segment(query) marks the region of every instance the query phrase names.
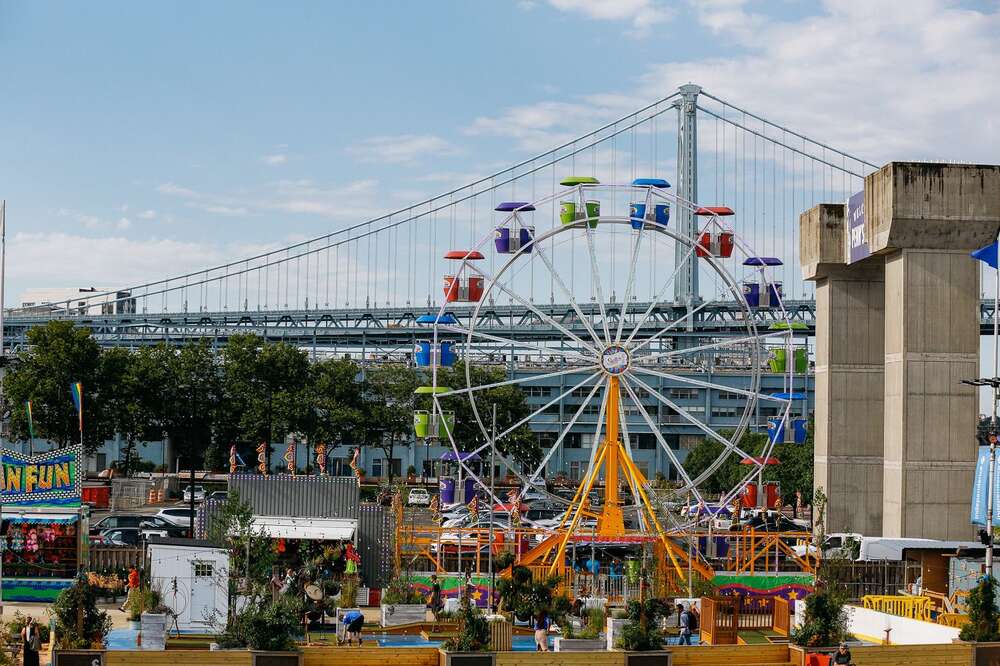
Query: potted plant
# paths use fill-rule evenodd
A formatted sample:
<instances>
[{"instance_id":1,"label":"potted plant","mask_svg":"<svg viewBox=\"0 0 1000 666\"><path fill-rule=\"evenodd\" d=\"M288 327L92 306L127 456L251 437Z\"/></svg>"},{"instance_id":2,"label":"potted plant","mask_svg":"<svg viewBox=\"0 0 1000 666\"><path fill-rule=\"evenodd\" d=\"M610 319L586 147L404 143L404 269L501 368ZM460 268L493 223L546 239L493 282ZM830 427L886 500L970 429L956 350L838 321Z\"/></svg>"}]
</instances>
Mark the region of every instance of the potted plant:
<instances>
[{"instance_id":1,"label":"potted plant","mask_svg":"<svg viewBox=\"0 0 1000 666\"><path fill-rule=\"evenodd\" d=\"M104 640L112 625L111 619L106 612L97 607L97 588L90 584L85 575L80 575L71 586L61 591L52 607L52 614L55 618L57 639L53 649L65 655L79 654L88 655L104 650Z\"/></svg>"},{"instance_id":2,"label":"potted plant","mask_svg":"<svg viewBox=\"0 0 1000 666\"><path fill-rule=\"evenodd\" d=\"M267 663L277 666L298 666L301 655L297 652L295 638L301 634L301 619L304 608L301 601L293 595L285 595L274 601L269 595L256 595L253 599L229 618L226 628L219 641L220 647L228 649L241 648L249 649L253 655L253 663L257 663L257 657L266 657Z\"/></svg>"},{"instance_id":3,"label":"potted plant","mask_svg":"<svg viewBox=\"0 0 1000 666\"><path fill-rule=\"evenodd\" d=\"M458 633L443 644L441 653L443 657L442 666L494 666L496 654L489 651L490 637L490 630L489 623L477 607L463 600L456 618L458 623Z\"/></svg>"},{"instance_id":4,"label":"potted plant","mask_svg":"<svg viewBox=\"0 0 1000 666\"><path fill-rule=\"evenodd\" d=\"M389 587L384 590L381 601L381 626L385 627L424 621L426 617L426 600L423 594L415 589L409 579L402 577L397 577L390 583Z\"/></svg>"},{"instance_id":5,"label":"potted plant","mask_svg":"<svg viewBox=\"0 0 1000 666\"><path fill-rule=\"evenodd\" d=\"M648 599L642 602L634 600L628 602L626 609L627 620L621 628L620 636L614 644L626 652L625 666L670 666L671 658L669 651L663 650L663 635L659 628L659 619L670 613L670 608L660 599Z\"/></svg>"},{"instance_id":6,"label":"potted plant","mask_svg":"<svg viewBox=\"0 0 1000 666\"><path fill-rule=\"evenodd\" d=\"M554 651L592 652L605 650L606 642L601 636L601 632L607 621L604 610L597 608L585 610L582 617L582 627L575 631L569 622L564 622L559 625L563 628L563 634L554 639Z\"/></svg>"},{"instance_id":7,"label":"potted plant","mask_svg":"<svg viewBox=\"0 0 1000 666\"><path fill-rule=\"evenodd\" d=\"M961 641L974 642L993 642L1000 641L1000 632L997 627L1000 622L1000 614L996 607L996 596L997 580L991 576L984 576L970 593L968 597L968 621L961 629L959 637Z\"/></svg>"},{"instance_id":8,"label":"potted plant","mask_svg":"<svg viewBox=\"0 0 1000 666\"><path fill-rule=\"evenodd\" d=\"M808 648L827 648L832 649L848 637L847 624L847 615L844 605L844 594L839 590L829 586L822 586L807 597L804 618L802 624L791 632L791 643Z\"/></svg>"}]
</instances>

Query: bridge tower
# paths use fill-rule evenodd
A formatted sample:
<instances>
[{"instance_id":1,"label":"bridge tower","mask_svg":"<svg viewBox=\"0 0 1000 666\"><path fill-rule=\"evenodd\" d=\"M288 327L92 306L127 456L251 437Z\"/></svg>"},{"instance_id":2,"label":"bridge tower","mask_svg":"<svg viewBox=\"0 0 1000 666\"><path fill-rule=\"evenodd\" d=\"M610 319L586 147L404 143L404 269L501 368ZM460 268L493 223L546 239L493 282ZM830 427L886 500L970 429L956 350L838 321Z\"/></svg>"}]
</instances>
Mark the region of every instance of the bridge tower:
<instances>
[{"instance_id":1,"label":"bridge tower","mask_svg":"<svg viewBox=\"0 0 1000 666\"><path fill-rule=\"evenodd\" d=\"M678 112L677 187L676 191L681 200L689 202L698 202L697 173L697 100L701 90L700 85L688 84L680 87L680 99L675 102ZM676 306L684 306L690 310L700 301L698 285L698 265L697 258L689 254L685 246L678 244L675 253L675 266L685 265L678 272L674 285L674 298ZM687 207L678 207L678 232L686 238L694 238L697 232L694 211ZM693 318L690 318L687 326L689 330L693 328Z\"/></svg>"}]
</instances>

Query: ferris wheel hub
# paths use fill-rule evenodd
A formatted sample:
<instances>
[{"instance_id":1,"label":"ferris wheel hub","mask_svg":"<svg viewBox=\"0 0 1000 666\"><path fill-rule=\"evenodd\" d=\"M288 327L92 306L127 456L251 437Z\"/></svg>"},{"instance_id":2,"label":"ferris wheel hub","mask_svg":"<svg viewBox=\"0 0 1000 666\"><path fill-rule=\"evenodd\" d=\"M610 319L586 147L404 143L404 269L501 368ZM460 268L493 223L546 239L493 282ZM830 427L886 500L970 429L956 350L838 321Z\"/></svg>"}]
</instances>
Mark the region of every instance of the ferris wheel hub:
<instances>
[{"instance_id":1,"label":"ferris wheel hub","mask_svg":"<svg viewBox=\"0 0 1000 666\"><path fill-rule=\"evenodd\" d=\"M603 350L600 359L600 364L605 373L612 376L617 376L622 374L627 371L630 366L630 355L624 346L618 345L610 345Z\"/></svg>"}]
</instances>

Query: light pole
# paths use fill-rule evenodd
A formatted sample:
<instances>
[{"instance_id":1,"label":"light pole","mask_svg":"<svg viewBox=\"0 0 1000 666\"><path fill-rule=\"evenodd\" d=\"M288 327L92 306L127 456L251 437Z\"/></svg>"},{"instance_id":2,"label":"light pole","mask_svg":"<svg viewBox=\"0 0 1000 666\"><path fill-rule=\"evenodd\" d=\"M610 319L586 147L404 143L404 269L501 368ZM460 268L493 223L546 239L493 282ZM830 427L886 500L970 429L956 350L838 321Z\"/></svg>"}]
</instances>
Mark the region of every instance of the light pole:
<instances>
[{"instance_id":1,"label":"light pole","mask_svg":"<svg viewBox=\"0 0 1000 666\"><path fill-rule=\"evenodd\" d=\"M494 540L493 509L491 505L490 511L489 526L489 540L488 563L490 575L490 581L488 603L491 611L495 611L494 601L495 575L493 560ZM492 406L492 428L490 442L490 503L495 495L494 488L495 450L496 428L496 402Z\"/></svg>"},{"instance_id":2,"label":"light pole","mask_svg":"<svg viewBox=\"0 0 1000 666\"><path fill-rule=\"evenodd\" d=\"M998 390L1000 390L1000 377L997 372L998 366L997 349L995 344L994 355L994 377L962 380L961 383L977 387L988 386L992 388L992 412L989 439L990 454L989 459L987 496L986 527L984 540L986 547L985 572L988 577L993 577L993 534L995 469L998 433ZM994 327L995 333L1000 321L995 310L994 315Z\"/></svg>"}]
</instances>

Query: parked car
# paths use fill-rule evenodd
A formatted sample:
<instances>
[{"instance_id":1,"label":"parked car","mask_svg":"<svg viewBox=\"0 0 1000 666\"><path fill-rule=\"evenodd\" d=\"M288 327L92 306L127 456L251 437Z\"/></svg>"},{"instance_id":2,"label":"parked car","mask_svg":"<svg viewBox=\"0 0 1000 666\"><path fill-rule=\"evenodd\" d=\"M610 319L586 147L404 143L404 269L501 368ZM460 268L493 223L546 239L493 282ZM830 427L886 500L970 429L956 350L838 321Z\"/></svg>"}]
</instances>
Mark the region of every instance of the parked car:
<instances>
[{"instance_id":1,"label":"parked car","mask_svg":"<svg viewBox=\"0 0 1000 666\"><path fill-rule=\"evenodd\" d=\"M409 506L430 506L431 497L426 488L416 487L410 490L408 495L407 502Z\"/></svg>"},{"instance_id":2,"label":"parked car","mask_svg":"<svg viewBox=\"0 0 1000 666\"><path fill-rule=\"evenodd\" d=\"M194 500L198 502L204 501L206 497L206 492L203 486L199 485L193 486ZM190 502L192 498L192 487L188 486L184 491L183 496L183 500L186 502Z\"/></svg>"},{"instance_id":3,"label":"parked car","mask_svg":"<svg viewBox=\"0 0 1000 666\"><path fill-rule=\"evenodd\" d=\"M142 522L147 521L154 518L153 514L111 514L95 522L90 525L90 533L95 535L107 530L115 528L138 528Z\"/></svg>"},{"instance_id":4,"label":"parked car","mask_svg":"<svg viewBox=\"0 0 1000 666\"><path fill-rule=\"evenodd\" d=\"M219 490L213 492L208 495L207 499L211 501L226 501L228 498L228 491Z\"/></svg>"},{"instance_id":5,"label":"parked car","mask_svg":"<svg viewBox=\"0 0 1000 666\"><path fill-rule=\"evenodd\" d=\"M151 515L140 523L139 527L144 533L167 537L179 538L188 536L189 528L189 523L179 526L155 515Z\"/></svg>"},{"instance_id":6,"label":"parked car","mask_svg":"<svg viewBox=\"0 0 1000 666\"><path fill-rule=\"evenodd\" d=\"M175 507L164 508L157 513L156 516L176 526L182 527L186 527L190 525L192 514L192 510L188 507L175 506Z\"/></svg>"},{"instance_id":7,"label":"parked car","mask_svg":"<svg viewBox=\"0 0 1000 666\"><path fill-rule=\"evenodd\" d=\"M137 528L116 528L104 530L97 535L91 537L91 543L94 545L109 546L138 546L142 540L141 531Z\"/></svg>"}]
</instances>

